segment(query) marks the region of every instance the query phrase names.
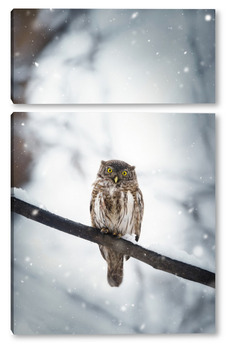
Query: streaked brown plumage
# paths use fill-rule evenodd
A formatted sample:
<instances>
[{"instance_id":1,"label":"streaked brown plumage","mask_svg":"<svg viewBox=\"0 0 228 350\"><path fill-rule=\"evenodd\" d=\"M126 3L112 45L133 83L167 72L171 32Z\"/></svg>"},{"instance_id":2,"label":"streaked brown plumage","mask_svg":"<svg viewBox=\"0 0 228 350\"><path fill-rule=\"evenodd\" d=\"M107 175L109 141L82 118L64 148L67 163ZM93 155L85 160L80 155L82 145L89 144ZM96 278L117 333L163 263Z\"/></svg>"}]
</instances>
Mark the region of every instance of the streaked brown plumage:
<instances>
[{"instance_id":1,"label":"streaked brown plumage","mask_svg":"<svg viewBox=\"0 0 228 350\"><path fill-rule=\"evenodd\" d=\"M93 185L92 195L90 205L91 218L92 226L101 229L102 232L109 233L120 237L126 234L135 234L136 242L139 239L144 206L142 193L139 188L135 171L135 167L128 164L122 161L116 160L111 160L107 161L101 161L100 169L99 169L96 180ZM107 261L108 267L108 271L107 275L108 281L111 286L118 286L121 284L123 277L123 264L124 256L115 252L113 250L100 245L99 247L103 258Z\"/></svg>"}]
</instances>

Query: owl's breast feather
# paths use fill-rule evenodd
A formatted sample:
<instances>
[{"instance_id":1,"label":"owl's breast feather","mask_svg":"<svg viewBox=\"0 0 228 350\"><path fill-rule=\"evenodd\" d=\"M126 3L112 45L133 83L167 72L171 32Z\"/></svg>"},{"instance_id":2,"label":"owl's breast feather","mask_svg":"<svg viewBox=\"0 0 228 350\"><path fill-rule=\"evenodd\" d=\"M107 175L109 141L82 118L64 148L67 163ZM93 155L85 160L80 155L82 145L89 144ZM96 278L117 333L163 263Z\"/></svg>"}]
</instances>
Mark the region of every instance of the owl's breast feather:
<instances>
[{"instance_id":1,"label":"owl's breast feather","mask_svg":"<svg viewBox=\"0 0 228 350\"><path fill-rule=\"evenodd\" d=\"M134 204L134 200L133 196L130 191L120 191L114 188L111 188L107 191L101 191L98 193L94 203L94 209L95 219L97 227L102 228L108 228L112 232L120 233L123 235L128 233L129 234L133 233L133 222Z\"/></svg>"}]
</instances>

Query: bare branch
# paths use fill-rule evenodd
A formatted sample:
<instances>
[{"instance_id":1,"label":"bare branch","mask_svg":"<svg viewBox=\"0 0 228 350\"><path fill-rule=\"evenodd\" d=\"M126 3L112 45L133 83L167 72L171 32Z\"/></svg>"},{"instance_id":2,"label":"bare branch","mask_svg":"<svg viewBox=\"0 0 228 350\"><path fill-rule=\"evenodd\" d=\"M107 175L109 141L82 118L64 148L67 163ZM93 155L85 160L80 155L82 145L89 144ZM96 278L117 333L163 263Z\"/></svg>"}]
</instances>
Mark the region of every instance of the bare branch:
<instances>
[{"instance_id":1,"label":"bare branch","mask_svg":"<svg viewBox=\"0 0 228 350\"><path fill-rule=\"evenodd\" d=\"M192 265L175 260L142 247L120 238L113 237L113 236L101 233L100 230L72 221L30 204L14 197L11 200L12 211L16 213L24 216L30 219L64 232L90 241L102 245L106 246L125 255L130 256L152 266L157 269L173 274L177 276L215 288L215 274L211 272Z\"/></svg>"}]
</instances>

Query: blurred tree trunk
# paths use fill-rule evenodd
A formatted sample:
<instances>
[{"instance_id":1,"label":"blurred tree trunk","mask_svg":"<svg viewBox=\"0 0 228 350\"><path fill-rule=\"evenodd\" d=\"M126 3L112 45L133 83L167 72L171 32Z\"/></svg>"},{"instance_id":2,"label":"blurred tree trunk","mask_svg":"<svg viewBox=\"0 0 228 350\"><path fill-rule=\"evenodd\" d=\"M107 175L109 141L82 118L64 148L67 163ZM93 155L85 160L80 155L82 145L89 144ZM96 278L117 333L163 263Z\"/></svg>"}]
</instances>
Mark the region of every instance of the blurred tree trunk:
<instances>
[{"instance_id":1,"label":"blurred tree trunk","mask_svg":"<svg viewBox=\"0 0 228 350\"><path fill-rule=\"evenodd\" d=\"M26 138L24 134L24 128L26 127L26 123L28 119L27 113L22 113L18 112L12 114L11 119L11 186L20 188L23 185L27 183L30 179L31 174L30 171L31 167L30 166L33 158L32 153L30 148L26 142Z\"/></svg>"}]
</instances>

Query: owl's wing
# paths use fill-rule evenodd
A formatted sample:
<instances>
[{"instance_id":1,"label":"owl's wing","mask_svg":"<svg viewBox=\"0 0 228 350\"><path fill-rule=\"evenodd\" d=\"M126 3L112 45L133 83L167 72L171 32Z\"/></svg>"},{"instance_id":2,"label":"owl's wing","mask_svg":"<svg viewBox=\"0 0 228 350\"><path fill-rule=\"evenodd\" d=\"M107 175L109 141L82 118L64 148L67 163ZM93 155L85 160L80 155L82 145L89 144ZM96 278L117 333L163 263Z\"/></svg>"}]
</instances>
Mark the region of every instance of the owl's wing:
<instances>
[{"instance_id":1,"label":"owl's wing","mask_svg":"<svg viewBox=\"0 0 228 350\"><path fill-rule=\"evenodd\" d=\"M99 190L97 188L95 183L94 182L94 186L91 196L90 205L90 209L91 223L93 227L97 227L95 221L96 217L95 208L95 203Z\"/></svg>"},{"instance_id":2,"label":"owl's wing","mask_svg":"<svg viewBox=\"0 0 228 350\"><path fill-rule=\"evenodd\" d=\"M141 226L144 210L144 204L142 192L139 188L136 193L135 200L135 206L134 225L134 230L135 236L136 234L135 240L138 241L140 236L141 230Z\"/></svg>"},{"instance_id":3,"label":"owl's wing","mask_svg":"<svg viewBox=\"0 0 228 350\"><path fill-rule=\"evenodd\" d=\"M94 216L93 209L93 202L92 197L90 203L90 208L91 222L92 226L94 226L94 222L93 217Z\"/></svg>"}]
</instances>

